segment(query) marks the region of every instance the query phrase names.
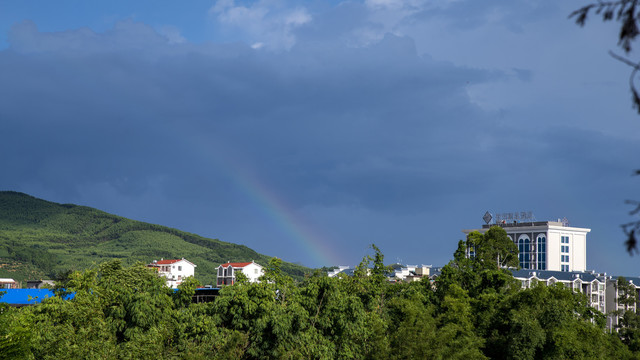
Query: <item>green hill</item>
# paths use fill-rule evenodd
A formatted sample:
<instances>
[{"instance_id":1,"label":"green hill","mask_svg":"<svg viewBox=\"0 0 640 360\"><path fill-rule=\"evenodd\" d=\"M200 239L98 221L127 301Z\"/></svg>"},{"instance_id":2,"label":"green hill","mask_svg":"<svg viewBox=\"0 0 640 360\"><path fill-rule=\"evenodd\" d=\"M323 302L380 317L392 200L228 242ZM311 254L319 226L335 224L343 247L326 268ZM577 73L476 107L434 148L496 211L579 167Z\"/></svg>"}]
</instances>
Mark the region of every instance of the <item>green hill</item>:
<instances>
[{"instance_id":1,"label":"green hill","mask_svg":"<svg viewBox=\"0 0 640 360\"><path fill-rule=\"evenodd\" d=\"M0 191L0 278L7 277L20 281L49 278L69 270L82 270L111 259L117 258L127 265L137 262L149 263L154 260L184 258L196 264L196 277L202 284L215 284L215 272L218 265L227 261L252 261L265 265L271 257L257 253L248 247L207 238L163 226L136 221L113 215L88 207L50 202L21 193L10 191ZM285 262L281 269L295 278L302 278L309 268Z\"/></svg>"}]
</instances>

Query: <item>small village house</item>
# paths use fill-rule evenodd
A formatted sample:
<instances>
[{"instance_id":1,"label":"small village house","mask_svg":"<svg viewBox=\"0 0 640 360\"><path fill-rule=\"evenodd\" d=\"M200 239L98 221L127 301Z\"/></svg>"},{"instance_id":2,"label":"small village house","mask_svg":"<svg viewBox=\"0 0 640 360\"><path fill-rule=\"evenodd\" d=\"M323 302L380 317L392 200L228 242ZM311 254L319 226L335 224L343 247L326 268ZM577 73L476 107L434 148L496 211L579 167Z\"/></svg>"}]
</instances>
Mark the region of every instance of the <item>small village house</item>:
<instances>
[{"instance_id":1,"label":"small village house","mask_svg":"<svg viewBox=\"0 0 640 360\"><path fill-rule=\"evenodd\" d=\"M235 283L236 275L238 272L242 272L247 278L249 282L258 282L259 277L264 274L264 270L262 266L253 261L251 262L228 262L219 266L217 272L217 286L226 285L231 285Z\"/></svg>"},{"instance_id":2,"label":"small village house","mask_svg":"<svg viewBox=\"0 0 640 360\"><path fill-rule=\"evenodd\" d=\"M8 278L0 278L0 289L14 289L18 288L18 284L14 279Z\"/></svg>"},{"instance_id":3,"label":"small village house","mask_svg":"<svg viewBox=\"0 0 640 360\"><path fill-rule=\"evenodd\" d=\"M162 259L159 261L155 260L146 266L156 269L159 275L165 277L167 285L172 288L177 288L182 282L186 278L190 276L194 276L196 265L183 258L181 259L176 259L168 260Z\"/></svg>"},{"instance_id":4,"label":"small village house","mask_svg":"<svg viewBox=\"0 0 640 360\"><path fill-rule=\"evenodd\" d=\"M54 288L55 284L55 280L29 280L27 281L26 282L26 289L37 289Z\"/></svg>"}]
</instances>

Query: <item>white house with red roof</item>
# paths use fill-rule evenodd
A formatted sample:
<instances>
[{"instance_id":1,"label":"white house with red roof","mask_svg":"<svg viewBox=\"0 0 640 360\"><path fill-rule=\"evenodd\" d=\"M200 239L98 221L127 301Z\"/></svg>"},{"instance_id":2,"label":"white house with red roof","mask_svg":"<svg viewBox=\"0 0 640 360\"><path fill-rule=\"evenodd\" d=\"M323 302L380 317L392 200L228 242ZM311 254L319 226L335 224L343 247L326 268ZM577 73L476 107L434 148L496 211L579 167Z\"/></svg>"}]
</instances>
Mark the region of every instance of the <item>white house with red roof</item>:
<instances>
[{"instance_id":1,"label":"white house with red roof","mask_svg":"<svg viewBox=\"0 0 640 360\"><path fill-rule=\"evenodd\" d=\"M0 278L0 289L16 289L18 288L18 284L14 279L8 278Z\"/></svg>"},{"instance_id":2,"label":"white house with red roof","mask_svg":"<svg viewBox=\"0 0 640 360\"><path fill-rule=\"evenodd\" d=\"M236 275L238 272L242 272L248 278L249 282L258 282L259 277L264 274L264 270L262 266L253 261L251 262L228 262L220 265L217 269L217 286L226 285L231 285L235 283Z\"/></svg>"},{"instance_id":3,"label":"white house with red roof","mask_svg":"<svg viewBox=\"0 0 640 360\"><path fill-rule=\"evenodd\" d=\"M190 276L194 276L196 265L183 258L181 259L174 259L168 260L162 259L159 261L155 260L150 264L146 265L149 267L156 268L159 275L166 277L167 286L174 288L181 284L184 279Z\"/></svg>"}]
</instances>

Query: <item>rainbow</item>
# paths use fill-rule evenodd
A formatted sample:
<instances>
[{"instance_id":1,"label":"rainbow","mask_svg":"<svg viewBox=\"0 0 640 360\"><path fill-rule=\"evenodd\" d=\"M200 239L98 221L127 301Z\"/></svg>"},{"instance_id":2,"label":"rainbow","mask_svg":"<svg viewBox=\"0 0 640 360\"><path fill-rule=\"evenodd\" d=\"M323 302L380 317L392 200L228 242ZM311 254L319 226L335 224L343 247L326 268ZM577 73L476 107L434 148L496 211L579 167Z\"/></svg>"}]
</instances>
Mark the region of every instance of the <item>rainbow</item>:
<instances>
[{"instance_id":1,"label":"rainbow","mask_svg":"<svg viewBox=\"0 0 640 360\"><path fill-rule=\"evenodd\" d=\"M246 172L236 171L234 173L235 183L241 191L266 215L276 224L278 228L289 236L293 240L305 249L304 250L316 263L328 266L341 264L339 256L333 252L327 241L315 230L301 218L274 193L262 183L258 181L256 177L250 175Z\"/></svg>"},{"instance_id":2,"label":"rainbow","mask_svg":"<svg viewBox=\"0 0 640 360\"><path fill-rule=\"evenodd\" d=\"M251 203L268 218L271 219L272 223L293 241L300 246L313 261L321 266L343 265L343 257L336 253L324 236L301 218L295 210L285 202L246 167L241 166L241 161L231 161L229 157L222 158L219 154L230 154L230 151L221 151L222 144L218 142L214 145L209 141L191 141L192 145L199 144L199 154L207 156L209 162L218 165L220 169L225 169L224 174Z\"/></svg>"}]
</instances>

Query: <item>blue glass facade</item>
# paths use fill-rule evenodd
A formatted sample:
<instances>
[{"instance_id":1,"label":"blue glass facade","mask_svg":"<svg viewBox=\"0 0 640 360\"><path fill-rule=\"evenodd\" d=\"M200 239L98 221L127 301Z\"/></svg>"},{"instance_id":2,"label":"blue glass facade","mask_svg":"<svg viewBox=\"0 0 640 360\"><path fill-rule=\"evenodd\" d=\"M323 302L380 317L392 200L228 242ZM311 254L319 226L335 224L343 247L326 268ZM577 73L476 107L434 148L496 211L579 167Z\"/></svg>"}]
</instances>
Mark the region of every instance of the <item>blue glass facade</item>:
<instances>
[{"instance_id":1,"label":"blue glass facade","mask_svg":"<svg viewBox=\"0 0 640 360\"><path fill-rule=\"evenodd\" d=\"M546 235L542 234L537 236L537 269L540 270L546 270Z\"/></svg>"}]
</instances>

